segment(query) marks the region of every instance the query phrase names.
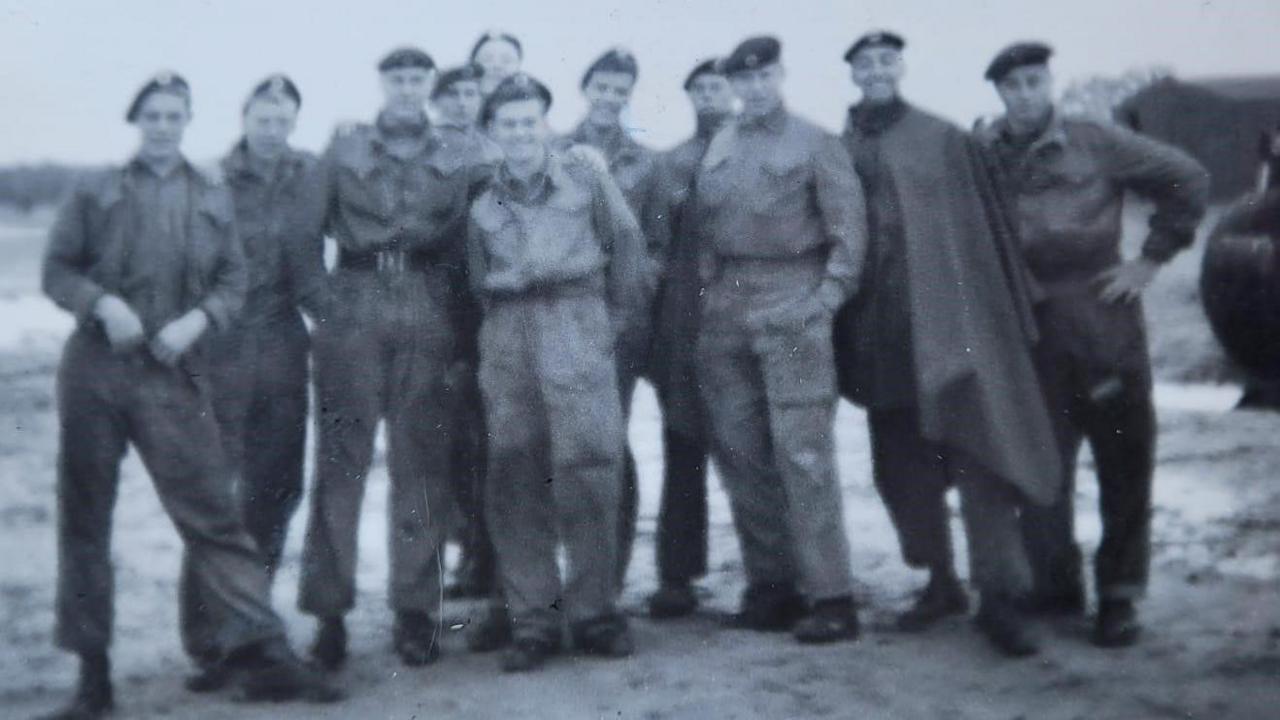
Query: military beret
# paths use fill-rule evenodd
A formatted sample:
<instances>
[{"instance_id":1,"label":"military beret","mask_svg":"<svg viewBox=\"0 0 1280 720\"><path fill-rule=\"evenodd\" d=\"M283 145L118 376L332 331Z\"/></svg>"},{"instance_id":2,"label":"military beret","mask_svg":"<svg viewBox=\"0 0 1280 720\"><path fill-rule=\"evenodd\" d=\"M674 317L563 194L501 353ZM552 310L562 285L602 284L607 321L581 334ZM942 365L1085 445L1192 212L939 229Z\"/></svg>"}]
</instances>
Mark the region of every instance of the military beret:
<instances>
[{"instance_id":1,"label":"military beret","mask_svg":"<svg viewBox=\"0 0 1280 720\"><path fill-rule=\"evenodd\" d=\"M244 105L245 111L253 101L260 98L268 98L276 100L283 99L292 100L299 109L302 103L300 92L294 82L284 74L278 73L268 77L255 86L246 100Z\"/></svg>"},{"instance_id":2,"label":"military beret","mask_svg":"<svg viewBox=\"0 0 1280 720\"><path fill-rule=\"evenodd\" d=\"M864 49L871 47L886 47L900 51L905 48L906 42L901 36L889 31L874 31L866 34L857 39L844 54L843 58L846 63L851 63L855 55Z\"/></svg>"},{"instance_id":3,"label":"military beret","mask_svg":"<svg viewBox=\"0 0 1280 720\"><path fill-rule=\"evenodd\" d=\"M379 73L397 69L416 67L426 70L433 70L436 66L431 56L426 52L414 47L402 47L392 51L379 62L378 67Z\"/></svg>"},{"instance_id":4,"label":"military beret","mask_svg":"<svg viewBox=\"0 0 1280 720\"><path fill-rule=\"evenodd\" d=\"M634 55L628 50L620 47L611 49L595 60L587 69L582 77L580 85L584 89L589 82L592 75L598 71L630 74L633 78L638 77L638 65Z\"/></svg>"},{"instance_id":5,"label":"military beret","mask_svg":"<svg viewBox=\"0 0 1280 720\"><path fill-rule=\"evenodd\" d=\"M191 99L190 89L186 80L175 72L163 71L154 76L138 91L126 112L126 121L133 124L143 104L153 93L162 92L178 95L184 98L189 106Z\"/></svg>"},{"instance_id":6,"label":"military beret","mask_svg":"<svg viewBox=\"0 0 1280 720\"><path fill-rule=\"evenodd\" d=\"M543 83L527 74L521 72L512 75L501 82L485 100L481 112L481 123L487 125L491 120L499 107L508 103L534 99L540 100L544 106L544 112L550 109L552 102L552 93Z\"/></svg>"},{"instance_id":7,"label":"military beret","mask_svg":"<svg viewBox=\"0 0 1280 720\"><path fill-rule=\"evenodd\" d=\"M505 42L511 45L515 50L518 58L523 59L523 52L522 45L516 37L508 33L495 31L489 31L482 35L473 46L469 58L474 63L479 52L484 45L491 41L496 41Z\"/></svg>"},{"instance_id":8,"label":"military beret","mask_svg":"<svg viewBox=\"0 0 1280 720\"><path fill-rule=\"evenodd\" d=\"M693 68L684 81L683 88L685 91L689 91L694 81L699 77L703 75L721 75L722 73L718 66L720 61L714 57L701 62Z\"/></svg>"},{"instance_id":9,"label":"military beret","mask_svg":"<svg viewBox=\"0 0 1280 720\"><path fill-rule=\"evenodd\" d=\"M721 64L721 70L723 74L728 75L764 67L779 61L781 53L781 42L775 38L770 36L759 36L749 38L741 42Z\"/></svg>"},{"instance_id":10,"label":"military beret","mask_svg":"<svg viewBox=\"0 0 1280 720\"><path fill-rule=\"evenodd\" d=\"M432 99L436 99L450 90L453 85L462 82L478 82L483 74L483 70L473 63L448 69L441 73L431 94Z\"/></svg>"},{"instance_id":11,"label":"military beret","mask_svg":"<svg viewBox=\"0 0 1280 720\"><path fill-rule=\"evenodd\" d=\"M1013 70L1020 67L1031 65L1041 65L1046 64L1054 52L1049 46L1038 42L1020 42L1009 46L999 52L989 65L984 75L985 79L994 82L999 82Z\"/></svg>"}]
</instances>

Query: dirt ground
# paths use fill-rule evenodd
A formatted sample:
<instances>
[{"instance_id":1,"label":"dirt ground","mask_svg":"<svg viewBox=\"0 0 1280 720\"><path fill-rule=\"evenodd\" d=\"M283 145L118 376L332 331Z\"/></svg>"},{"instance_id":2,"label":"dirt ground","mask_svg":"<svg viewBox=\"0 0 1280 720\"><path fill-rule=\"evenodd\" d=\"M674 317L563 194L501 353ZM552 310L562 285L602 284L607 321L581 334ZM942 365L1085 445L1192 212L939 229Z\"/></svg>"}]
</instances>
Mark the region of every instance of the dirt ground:
<instances>
[{"instance_id":1,"label":"dirt ground","mask_svg":"<svg viewBox=\"0 0 1280 720\"><path fill-rule=\"evenodd\" d=\"M742 582L740 558L724 495L712 480L712 571L702 583L704 610L690 619L657 624L642 617L643 598L655 585L652 541L662 473L657 411L651 391L641 387L631 433L643 481L640 535L624 601L633 618L639 651L623 662L562 657L538 674L512 677L499 672L496 657L466 653L460 630L481 611L477 603L448 603L441 629L444 659L427 669L405 670L390 650L390 616L385 604L386 473L380 458L368 486L361 533L358 606L351 618L353 659L338 680L351 697L337 706L242 705L225 696L191 696L180 684L188 668L176 635L176 582L180 545L137 459L127 459L116 516L114 553L118 591L114 655L120 718L127 718L698 718L1280 718L1280 415L1225 411L1221 397L1206 403L1182 389L1162 392L1151 593L1144 607L1149 634L1137 648L1099 651L1087 643L1088 621L1080 619L1041 624L1044 652L1034 660L1010 661L996 656L961 619L921 636L893 632L892 615L905 607L924 578L902 566L886 514L871 485L865 423L856 408L842 406L837 427L847 524L866 629L860 642L802 649L787 637L722 630L719 618L735 606ZM53 479L56 441L52 378L57 337L8 333L17 339L0 350L0 671L0 718L28 718L61 702L74 680L75 663L51 645L53 585L56 559ZM1182 307L1153 321L1153 344L1165 378L1211 377L1216 353L1193 310ZM295 519L275 599L297 647L309 642L312 624L295 610L298 557L305 513ZM0 322L14 329L43 307L31 299L34 263L18 258L20 280L0 272L0 302L10 303ZM1096 484L1086 461L1079 480L1079 534L1088 552L1097 545ZM1151 292L1189 304L1195 258L1187 257Z\"/></svg>"}]
</instances>

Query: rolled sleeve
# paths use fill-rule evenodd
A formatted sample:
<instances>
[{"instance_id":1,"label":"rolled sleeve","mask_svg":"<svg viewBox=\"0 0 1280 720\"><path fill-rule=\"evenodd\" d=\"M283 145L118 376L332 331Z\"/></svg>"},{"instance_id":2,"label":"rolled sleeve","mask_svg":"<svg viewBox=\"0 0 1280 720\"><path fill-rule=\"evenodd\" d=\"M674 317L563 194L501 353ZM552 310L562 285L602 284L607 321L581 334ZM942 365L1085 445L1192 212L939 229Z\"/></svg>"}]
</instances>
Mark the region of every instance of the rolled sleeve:
<instances>
[{"instance_id":1,"label":"rolled sleeve","mask_svg":"<svg viewBox=\"0 0 1280 720\"><path fill-rule=\"evenodd\" d=\"M1204 167L1185 152L1166 144L1116 126L1106 126L1102 132L1107 151L1103 155L1107 160L1111 176L1123 186L1155 204L1155 211L1150 218L1150 232L1143 245L1142 256L1161 264L1192 244L1198 224L1205 214L1209 193L1209 175Z\"/></svg>"}]
</instances>

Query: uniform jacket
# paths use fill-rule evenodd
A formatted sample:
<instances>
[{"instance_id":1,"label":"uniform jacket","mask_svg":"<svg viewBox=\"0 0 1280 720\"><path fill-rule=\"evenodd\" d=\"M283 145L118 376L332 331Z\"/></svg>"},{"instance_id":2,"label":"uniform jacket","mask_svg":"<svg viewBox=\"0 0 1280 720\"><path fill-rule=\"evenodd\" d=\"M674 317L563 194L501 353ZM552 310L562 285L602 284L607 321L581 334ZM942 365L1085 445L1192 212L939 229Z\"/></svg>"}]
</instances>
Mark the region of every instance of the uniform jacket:
<instances>
[{"instance_id":1,"label":"uniform jacket","mask_svg":"<svg viewBox=\"0 0 1280 720\"><path fill-rule=\"evenodd\" d=\"M909 348L875 346L869 341L878 334L870 325L879 318L870 302L877 289L873 275L837 317L835 339L842 394L858 402L867 394L867 367L871 353L911 353L897 360L913 368L915 402L924 438L963 452L1034 499L1047 504L1058 496L1060 461L1033 362L1032 347L1037 338L1026 271L1020 261L1010 222L995 187L993 169L971 138L954 125L908 105L905 114L880 134L879 179L904 222L898 237L906 287ZM850 121L841 137L852 155L865 139L858 126Z\"/></svg>"},{"instance_id":2,"label":"uniform jacket","mask_svg":"<svg viewBox=\"0 0 1280 720\"><path fill-rule=\"evenodd\" d=\"M244 248L249 271L249 289L241 322L244 326L257 326L277 320L294 319L299 305L315 318L327 317L323 238L319 232L299 232L300 228L316 227L303 221L309 203L315 202L307 196L318 191L318 159L311 153L290 149L279 159L273 177L262 177L250 163L247 148L243 140L235 145L221 163L221 170L232 195L238 233Z\"/></svg>"},{"instance_id":3,"label":"uniform jacket","mask_svg":"<svg viewBox=\"0 0 1280 720\"><path fill-rule=\"evenodd\" d=\"M1109 123L1055 114L1046 130L1025 149L1015 145L1004 117L992 123L980 136L999 161L1008 194L1012 202L1025 257L1036 279L1048 284L1092 279L1100 272L1120 262L1121 212L1126 191L1132 191L1156 204L1142 255L1162 263L1190 244L1207 203L1209 178L1206 170L1190 156L1173 147Z\"/></svg>"},{"instance_id":4,"label":"uniform jacket","mask_svg":"<svg viewBox=\"0 0 1280 720\"><path fill-rule=\"evenodd\" d=\"M96 327L92 309L104 294L125 295L123 284L130 241L130 213L128 200L131 182L125 166L89 173L78 184L60 211L50 233L44 260L42 283L44 291L56 304L75 314L81 327ZM183 287L185 307L204 309L214 329L225 330L233 324L244 302L249 277L237 232L230 194L219 179L184 162L191 181L190 217Z\"/></svg>"},{"instance_id":5,"label":"uniform jacket","mask_svg":"<svg viewBox=\"0 0 1280 720\"><path fill-rule=\"evenodd\" d=\"M334 238L342 249L360 252L391 248L414 252L440 253L444 256L461 243L461 233L465 229L468 192L483 173L476 167L470 145L452 142L437 128L429 128L426 150L404 162L395 158L386 150L387 138L378 124L354 124L338 129L322 159L323 190L319 215L327 234Z\"/></svg>"},{"instance_id":6,"label":"uniform jacket","mask_svg":"<svg viewBox=\"0 0 1280 720\"><path fill-rule=\"evenodd\" d=\"M663 208L660 195L659 154L639 143L621 127L614 134L604 138L584 121L558 143L558 149L565 149L575 143L595 147L605 155L613 178L626 198L641 227L645 237L647 254L655 272L663 256L668 238L662 220Z\"/></svg>"},{"instance_id":7,"label":"uniform jacket","mask_svg":"<svg viewBox=\"0 0 1280 720\"><path fill-rule=\"evenodd\" d=\"M820 292L834 306L857 287L866 252L865 213L861 191L850 160L837 138L811 123L780 109L760 124L740 118L715 135L700 165L697 180L698 207L705 212L704 263L714 265L715 257L789 260L819 255L825 257L825 275Z\"/></svg>"},{"instance_id":8,"label":"uniform jacket","mask_svg":"<svg viewBox=\"0 0 1280 720\"><path fill-rule=\"evenodd\" d=\"M701 160L710 142L710 137L694 136L672 149L661 158L660 183L661 200L665 206L664 216L670 238L663 259L657 304L654 340L649 365L651 379L664 395L664 424L689 436L700 436L703 423L694 351L699 327L699 307L702 284L699 272L700 241L694 194L694 181Z\"/></svg>"},{"instance_id":9,"label":"uniform jacket","mask_svg":"<svg viewBox=\"0 0 1280 720\"><path fill-rule=\"evenodd\" d=\"M551 153L533 198L517 197L501 170L493 176L487 189L478 196L471 209L468 254L469 275L475 292L480 298L581 290L605 292L616 327L625 325L636 313L644 311L645 284L643 240L638 224L619 188L610 178L595 176L590 170L565 161Z\"/></svg>"}]
</instances>

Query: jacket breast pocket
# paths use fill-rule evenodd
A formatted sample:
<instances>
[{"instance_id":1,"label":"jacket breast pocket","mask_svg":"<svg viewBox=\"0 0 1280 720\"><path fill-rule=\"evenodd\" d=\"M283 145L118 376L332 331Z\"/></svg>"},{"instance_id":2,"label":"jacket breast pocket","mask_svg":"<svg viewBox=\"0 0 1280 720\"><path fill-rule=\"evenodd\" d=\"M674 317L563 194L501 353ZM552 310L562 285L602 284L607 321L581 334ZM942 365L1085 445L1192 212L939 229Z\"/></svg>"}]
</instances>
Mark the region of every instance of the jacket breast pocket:
<instances>
[{"instance_id":1,"label":"jacket breast pocket","mask_svg":"<svg viewBox=\"0 0 1280 720\"><path fill-rule=\"evenodd\" d=\"M709 208L714 208L722 205L736 192L738 184L730 166L726 161L704 169L697 175L696 195L698 203Z\"/></svg>"},{"instance_id":2,"label":"jacket breast pocket","mask_svg":"<svg viewBox=\"0 0 1280 720\"><path fill-rule=\"evenodd\" d=\"M768 162L761 165L762 187L760 192L756 194L757 210L762 213L773 214L791 214L804 209L808 191L810 175L808 164L798 161Z\"/></svg>"}]
</instances>

